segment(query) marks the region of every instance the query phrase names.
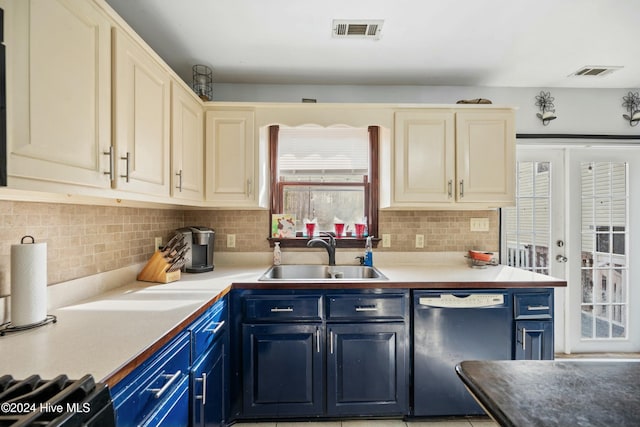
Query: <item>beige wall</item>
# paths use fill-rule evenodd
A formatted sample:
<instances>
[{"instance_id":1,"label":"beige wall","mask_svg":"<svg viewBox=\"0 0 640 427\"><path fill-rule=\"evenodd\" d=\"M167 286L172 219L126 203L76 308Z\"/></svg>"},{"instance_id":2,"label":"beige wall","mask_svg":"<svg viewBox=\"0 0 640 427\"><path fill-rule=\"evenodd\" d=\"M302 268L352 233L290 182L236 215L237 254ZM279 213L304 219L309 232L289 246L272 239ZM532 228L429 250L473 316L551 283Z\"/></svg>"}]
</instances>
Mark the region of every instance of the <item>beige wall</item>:
<instances>
[{"instance_id":1,"label":"beige wall","mask_svg":"<svg viewBox=\"0 0 640 427\"><path fill-rule=\"evenodd\" d=\"M174 229L187 225L211 226L216 232L215 251L250 252L270 251L267 239L269 227L269 215L267 211L192 210L182 211L147 208L113 207L31 202L0 201L0 297L10 293L10 246L19 243L23 235L32 235L37 242L47 242L48 258L48 283L53 284L143 262L154 252L154 237L161 236L165 241ZM465 251L471 248L498 251L498 213L494 211L380 211L379 233L391 234L392 248L376 250L437 252L446 251ZM469 232L469 220L477 217L488 217L490 222L490 232ZM226 248L226 234L236 234L236 249ZM415 234L424 234L425 248L415 249Z\"/></svg>"}]
</instances>

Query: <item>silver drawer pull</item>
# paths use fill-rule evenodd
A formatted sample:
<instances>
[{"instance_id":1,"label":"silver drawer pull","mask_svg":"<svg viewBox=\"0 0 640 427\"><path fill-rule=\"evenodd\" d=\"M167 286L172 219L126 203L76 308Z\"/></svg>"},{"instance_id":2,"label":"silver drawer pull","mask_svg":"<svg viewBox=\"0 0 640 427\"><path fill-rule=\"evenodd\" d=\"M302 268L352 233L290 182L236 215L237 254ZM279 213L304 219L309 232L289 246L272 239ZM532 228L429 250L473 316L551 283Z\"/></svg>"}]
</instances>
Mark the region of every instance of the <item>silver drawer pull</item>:
<instances>
[{"instance_id":1,"label":"silver drawer pull","mask_svg":"<svg viewBox=\"0 0 640 427\"><path fill-rule=\"evenodd\" d=\"M273 313L284 312L292 312L294 311L293 307L280 308L278 307L274 307L269 310Z\"/></svg>"},{"instance_id":2,"label":"silver drawer pull","mask_svg":"<svg viewBox=\"0 0 640 427\"><path fill-rule=\"evenodd\" d=\"M206 405L206 397L207 375L206 373L202 373L201 378L196 378L195 380L202 383L203 387L201 396L196 395L195 398L201 400L202 402L202 406Z\"/></svg>"},{"instance_id":3,"label":"silver drawer pull","mask_svg":"<svg viewBox=\"0 0 640 427\"><path fill-rule=\"evenodd\" d=\"M379 309L374 305L370 306L356 306L355 309L356 312L371 312L376 311Z\"/></svg>"},{"instance_id":4,"label":"silver drawer pull","mask_svg":"<svg viewBox=\"0 0 640 427\"><path fill-rule=\"evenodd\" d=\"M170 388L173 383L179 379L182 373L180 369L174 374L162 374L161 377L168 378L170 379L159 389L147 389L147 391L153 392L155 398L159 398Z\"/></svg>"},{"instance_id":5,"label":"silver drawer pull","mask_svg":"<svg viewBox=\"0 0 640 427\"><path fill-rule=\"evenodd\" d=\"M222 322L214 322L211 324L216 324L217 326L213 329L209 329L205 330L205 332L209 332L213 334L215 334L225 325L225 321L220 321Z\"/></svg>"},{"instance_id":6,"label":"silver drawer pull","mask_svg":"<svg viewBox=\"0 0 640 427\"><path fill-rule=\"evenodd\" d=\"M532 311L539 311L548 310L551 308L548 306L527 306L527 310Z\"/></svg>"}]
</instances>

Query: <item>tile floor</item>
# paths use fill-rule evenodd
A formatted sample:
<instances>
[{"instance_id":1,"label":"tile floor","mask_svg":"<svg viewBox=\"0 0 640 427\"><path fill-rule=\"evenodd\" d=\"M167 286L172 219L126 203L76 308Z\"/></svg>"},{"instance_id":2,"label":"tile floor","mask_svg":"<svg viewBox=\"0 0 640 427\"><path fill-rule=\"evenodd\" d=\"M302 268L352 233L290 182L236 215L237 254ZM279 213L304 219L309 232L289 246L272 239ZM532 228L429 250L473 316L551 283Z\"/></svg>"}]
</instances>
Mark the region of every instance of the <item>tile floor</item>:
<instances>
[{"instance_id":1,"label":"tile floor","mask_svg":"<svg viewBox=\"0 0 640 427\"><path fill-rule=\"evenodd\" d=\"M361 420L339 421L320 421L298 422L261 422L255 423L249 422L245 422L234 424L234 427L498 427L498 424L487 418L457 418L459 419L406 421L398 420Z\"/></svg>"}]
</instances>

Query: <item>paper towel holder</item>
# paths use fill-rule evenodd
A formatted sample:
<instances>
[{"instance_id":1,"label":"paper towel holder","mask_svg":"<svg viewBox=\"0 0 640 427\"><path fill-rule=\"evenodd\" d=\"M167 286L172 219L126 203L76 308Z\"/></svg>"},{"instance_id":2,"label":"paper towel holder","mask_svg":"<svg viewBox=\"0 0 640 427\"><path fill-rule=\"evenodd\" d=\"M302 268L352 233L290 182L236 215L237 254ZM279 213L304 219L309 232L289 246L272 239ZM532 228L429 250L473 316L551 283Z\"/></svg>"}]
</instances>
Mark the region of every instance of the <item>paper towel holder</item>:
<instances>
[{"instance_id":1,"label":"paper towel holder","mask_svg":"<svg viewBox=\"0 0 640 427\"><path fill-rule=\"evenodd\" d=\"M31 324L18 326L16 325L12 325L11 321L1 324L0 325L0 337L1 337L8 333L12 333L19 332L36 328L51 323L57 323L57 317L53 315L48 315L42 320ZM33 236L29 235L26 235L21 238L20 244L34 244L35 240ZM30 242L25 242L25 239L30 239Z\"/></svg>"}]
</instances>

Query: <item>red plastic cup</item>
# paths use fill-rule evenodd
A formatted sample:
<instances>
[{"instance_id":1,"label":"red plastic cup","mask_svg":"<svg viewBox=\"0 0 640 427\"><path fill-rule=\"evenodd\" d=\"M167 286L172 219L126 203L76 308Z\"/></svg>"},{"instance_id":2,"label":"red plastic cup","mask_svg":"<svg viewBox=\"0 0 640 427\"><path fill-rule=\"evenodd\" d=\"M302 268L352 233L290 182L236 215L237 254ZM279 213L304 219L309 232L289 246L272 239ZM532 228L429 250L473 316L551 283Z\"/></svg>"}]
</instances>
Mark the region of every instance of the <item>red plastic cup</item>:
<instances>
[{"instance_id":1,"label":"red plastic cup","mask_svg":"<svg viewBox=\"0 0 640 427\"><path fill-rule=\"evenodd\" d=\"M309 238L312 238L314 234L316 224L314 223L305 223L307 235Z\"/></svg>"},{"instance_id":2,"label":"red plastic cup","mask_svg":"<svg viewBox=\"0 0 640 427\"><path fill-rule=\"evenodd\" d=\"M359 238L360 238L364 237L364 233L365 231L366 225L361 223L356 223L355 225L355 229L356 237Z\"/></svg>"},{"instance_id":3,"label":"red plastic cup","mask_svg":"<svg viewBox=\"0 0 640 427\"><path fill-rule=\"evenodd\" d=\"M344 223L334 223L334 229L336 237L342 237L344 233Z\"/></svg>"}]
</instances>

